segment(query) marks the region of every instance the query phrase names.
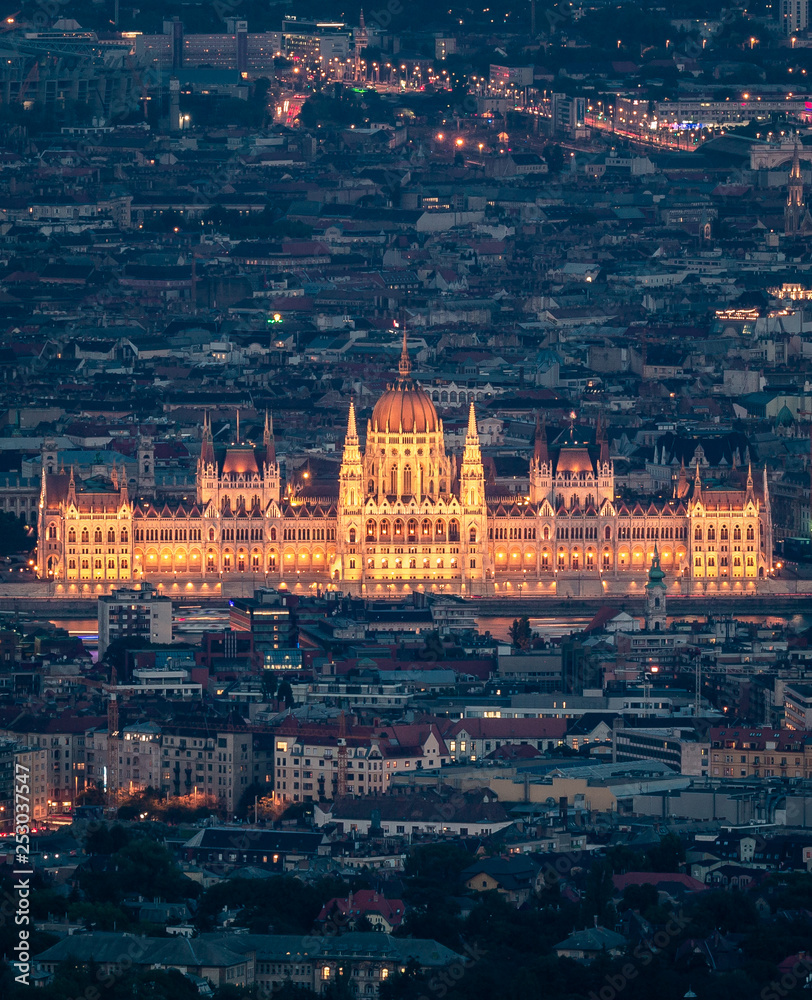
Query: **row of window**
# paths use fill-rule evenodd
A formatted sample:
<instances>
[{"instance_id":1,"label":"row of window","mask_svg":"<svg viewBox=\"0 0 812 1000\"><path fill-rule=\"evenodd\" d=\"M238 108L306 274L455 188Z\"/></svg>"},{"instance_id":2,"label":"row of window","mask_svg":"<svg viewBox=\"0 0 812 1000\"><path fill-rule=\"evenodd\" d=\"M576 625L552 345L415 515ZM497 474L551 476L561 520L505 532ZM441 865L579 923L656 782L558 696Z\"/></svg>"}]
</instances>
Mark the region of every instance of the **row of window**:
<instances>
[{"instance_id":1,"label":"row of window","mask_svg":"<svg viewBox=\"0 0 812 1000\"><path fill-rule=\"evenodd\" d=\"M708 541L712 541L716 539L716 528L711 524L707 529L706 537ZM694 541L703 541L703 530L701 526L697 525L694 532ZM733 541L742 541L742 532L741 527L737 525L733 530ZM728 526L722 525L720 529L720 540L725 541L729 539ZM754 528L752 525L748 525L746 532L746 539L753 542L755 538Z\"/></svg>"},{"instance_id":2,"label":"row of window","mask_svg":"<svg viewBox=\"0 0 812 1000\"><path fill-rule=\"evenodd\" d=\"M412 518L405 522L398 517L391 526L389 520L385 518L378 522L373 519L366 520L366 540L372 541L379 537L383 540L388 540L393 537L403 540L404 534L411 542L422 538L429 541L433 538L437 540L445 540L446 526L444 519L439 519L434 522L425 517L418 526L418 519ZM448 536L451 541L459 540L460 528L458 519L451 519L448 524Z\"/></svg>"},{"instance_id":3,"label":"row of window","mask_svg":"<svg viewBox=\"0 0 812 1000\"><path fill-rule=\"evenodd\" d=\"M56 540L58 537L58 529L56 523L51 523L48 528L47 536L49 540ZM115 544L117 540L115 529L111 527L107 531L106 535L107 539L107 544ZM129 539L129 532L127 527L122 527L119 534L118 540L122 543L128 543ZM68 531L67 539L69 544L76 544L77 540L77 533L75 528L71 527ZM100 544L104 541L102 529L98 526L94 532L94 543ZM84 528L81 532L81 543L89 543L90 539L90 534L88 528Z\"/></svg>"}]
</instances>

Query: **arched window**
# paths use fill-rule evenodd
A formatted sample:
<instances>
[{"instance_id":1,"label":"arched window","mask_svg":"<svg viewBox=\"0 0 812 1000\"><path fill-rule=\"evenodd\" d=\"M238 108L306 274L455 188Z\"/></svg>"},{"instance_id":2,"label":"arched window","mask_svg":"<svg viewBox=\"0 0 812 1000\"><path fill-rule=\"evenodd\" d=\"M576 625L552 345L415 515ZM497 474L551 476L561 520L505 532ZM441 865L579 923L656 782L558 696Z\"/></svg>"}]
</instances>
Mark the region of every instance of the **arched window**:
<instances>
[{"instance_id":1,"label":"arched window","mask_svg":"<svg viewBox=\"0 0 812 1000\"><path fill-rule=\"evenodd\" d=\"M459 521L455 518L449 522L449 541L452 542L459 541L460 536Z\"/></svg>"},{"instance_id":2,"label":"arched window","mask_svg":"<svg viewBox=\"0 0 812 1000\"><path fill-rule=\"evenodd\" d=\"M97 527L94 533L94 543L102 543L102 533L101 529Z\"/></svg>"},{"instance_id":3,"label":"arched window","mask_svg":"<svg viewBox=\"0 0 812 1000\"><path fill-rule=\"evenodd\" d=\"M110 528L107 534L107 540L108 544L115 544L115 534L114 529Z\"/></svg>"},{"instance_id":4,"label":"arched window","mask_svg":"<svg viewBox=\"0 0 812 1000\"><path fill-rule=\"evenodd\" d=\"M394 466L390 471L390 494L397 495L397 470Z\"/></svg>"},{"instance_id":5,"label":"arched window","mask_svg":"<svg viewBox=\"0 0 812 1000\"><path fill-rule=\"evenodd\" d=\"M368 494L374 494L375 490L375 485L374 480L370 479L368 482Z\"/></svg>"},{"instance_id":6,"label":"arched window","mask_svg":"<svg viewBox=\"0 0 812 1000\"><path fill-rule=\"evenodd\" d=\"M729 536L728 533L728 528L726 525L722 525L720 532L720 537L721 541L727 541Z\"/></svg>"},{"instance_id":7,"label":"arched window","mask_svg":"<svg viewBox=\"0 0 812 1000\"><path fill-rule=\"evenodd\" d=\"M716 536L715 529L712 525L708 527L707 536L707 541L714 541Z\"/></svg>"},{"instance_id":8,"label":"arched window","mask_svg":"<svg viewBox=\"0 0 812 1000\"><path fill-rule=\"evenodd\" d=\"M550 539L550 530L549 526L545 525L543 529L542 537L545 541Z\"/></svg>"},{"instance_id":9,"label":"arched window","mask_svg":"<svg viewBox=\"0 0 812 1000\"><path fill-rule=\"evenodd\" d=\"M76 532L74 528L70 528L68 534L68 539L69 543L76 543Z\"/></svg>"},{"instance_id":10,"label":"arched window","mask_svg":"<svg viewBox=\"0 0 812 1000\"><path fill-rule=\"evenodd\" d=\"M748 541L754 541L754 529L752 525L748 525L747 530L746 537Z\"/></svg>"},{"instance_id":11,"label":"arched window","mask_svg":"<svg viewBox=\"0 0 812 1000\"><path fill-rule=\"evenodd\" d=\"M349 544L356 544L356 531L354 527L349 529Z\"/></svg>"},{"instance_id":12,"label":"arched window","mask_svg":"<svg viewBox=\"0 0 812 1000\"><path fill-rule=\"evenodd\" d=\"M89 537L88 528L83 528L81 535L81 542L85 543L89 542Z\"/></svg>"},{"instance_id":13,"label":"arched window","mask_svg":"<svg viewBox=\"0 0 812 1000\"><path fill-rule=\"evenodd\" d=\"M121 529L120 538L121 543L128 543L128 529L125 527Z\"/></svg>"},{"instance_id":14,"label":"arched window","mask_svg":"<svg viewBox=\"0 0 812 1000\"><path fill-rule=\"evenodd\" d=\"M277 539L277 530L275 526L270 527L270 540L272 541L276 541Z\"/></svg>"},{"instance_id":15,"label":"arched window","mask_svg":"<svg viewBox=\"0 0 812 1000\"><path fill-rule=\"evenodd\" d=\"M374 519L369 519L366 523L366 534L367 540L374 540L376 536L376 527Z\"/></svg>"},{"instance_id":16,"label":"arched window","mask_svg":"<svg viewBox=\"0 0 812 1000\"><path fill-rule=\"evenodd\" d=\"M694 537L696 541L701 541L703 536L702 529L699 525L695 529Z\"/></svg>"},{"instance_id":17,"label":"arched window","mask_svg":"<svg viewBox=\"0 0 812 1000\"><path fill-rule=\"evenodd\" d=\"M429 519L425 518L422 522L421 527L421 534L430 538L432 531L431 527L431 523Z\"/></svg>"},{"instance_id":18,"label":"arched window","mask_svg":"<svg viewBox=\"0 0 812 1000\"><path fill-rule=\"evenodd\" d=\"M404 528L402 520L396 519L394 523L394 535L396 540L403 540L403 530Z\"/></svg>"},{"instance_id":19,"label":"arched window","mask_svg":"<svg viewBox=\"0 0 812 1000\"><path fill-rule=\"evenodd\" d=\"M607 525L604 530L604 537L607 541L611 540L611 526Z\"/></svg>"},{"instance_id":20,"label":"arched window","mask_svg":"<svg viewBox=\"0 0 812 1000\"><path fill-rule=\"evenodd\" d=\"M434 488L434 481L432 478L429 482L429 491L428 491L430 496L433 496L435 491Z\"/></svg>"},{"instance_id":21,"label":"arched window","mask_svg":"<svg viewBox=\"0 0 812 1000\"><path fill-rule=\"evenodd\" d=\"M403 472L403 493L408 495L412 493L412 472L410 466L406 465Z\"/></svg>"},{"instance_id":22,"label":"arched window","mask_svg":"<svg viewBox=\"0 0 812 1000\"><path fill-rule=\"evenodd\" d=\"M390 532L390 525L387 519L385 519L380 522L380 534L381 540L388 539Z\"/></svg>"},{"instance_id":23,"label":"arched window","mask_svg":"<svg viewBox=\"0 0 812 1000\"><path fill-rule=\"evenodd\" d=\"M445 525L443 519L438 519L435 523L435 537L439 540L443 540L445 533Z\"/></svg>"},{"instance_id":24,"label":"arched window","mask_svg":"<svg viewBox=\"0 0 812 1000\"><path fill-rule=\"evenodd\" d=\"M734 528L733 541L741 541L741 528L737 524Z\"/></svg>"},{"instance_id":25,"label":"arched window","mask_svg":"<svg viewBox=\"0 0 812 1000\"><path fill-rule=\"evenodd\" d=\"M208 540L212 543L215 539L215 531L214 527L210 527L208 533Z\"/></svg>"},{"instance_id":26,"label":"arched window","mask_svg":"<svg viewBox=\"0 0 812 1000\"><path fill-rule=\"evenodd\" d=\"M50 524L48 530L48 538L54 540L55 540L57 536L56 525L54 524Z\"/></svg>"},{"instance_id":27,"label":"arched window","mask_svg":"<svg viewBox=\"0 0 812 1000\"><path fill-rule=\"evenodd\" d=\"M475 526L471 526L469 533L469 540L470 544L476 544L477 540L477 530Z\"/></svg>"},{"instance_id":28,"label":"arched window","mask_svg":"<svg viewBox=\"0 0 812 1000\"><path fill-rule=\"evenodd\" d=\"M408 541L415 541L417 537L418 524L416 519L412 518L413 519L409 519L407 526L408 536Z\"/></svg>"}]
</instances>

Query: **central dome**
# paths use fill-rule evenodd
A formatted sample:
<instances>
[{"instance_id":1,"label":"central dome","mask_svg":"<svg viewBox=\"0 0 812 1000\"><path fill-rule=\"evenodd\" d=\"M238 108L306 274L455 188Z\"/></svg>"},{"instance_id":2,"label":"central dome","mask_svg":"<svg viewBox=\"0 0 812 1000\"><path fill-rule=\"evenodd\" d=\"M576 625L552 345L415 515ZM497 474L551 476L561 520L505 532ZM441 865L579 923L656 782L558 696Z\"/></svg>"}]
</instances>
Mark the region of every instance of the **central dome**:
<instances>
[{"instance_id":1,"label":"central dome","mask_svg":"<svg viewBox=\"0 0 812 1000\"><path fill-rule=\"evenodd\" d=\"M403 349L399 365L399 377L397 381L389 385L386 392L379 399L373 411L371 425L373 431L380 432L431 433L439 430L439 419L433 403L428 394L411 377L411 365L406 346L406 336L404 331Z\"/></svg>"}]
</instances>

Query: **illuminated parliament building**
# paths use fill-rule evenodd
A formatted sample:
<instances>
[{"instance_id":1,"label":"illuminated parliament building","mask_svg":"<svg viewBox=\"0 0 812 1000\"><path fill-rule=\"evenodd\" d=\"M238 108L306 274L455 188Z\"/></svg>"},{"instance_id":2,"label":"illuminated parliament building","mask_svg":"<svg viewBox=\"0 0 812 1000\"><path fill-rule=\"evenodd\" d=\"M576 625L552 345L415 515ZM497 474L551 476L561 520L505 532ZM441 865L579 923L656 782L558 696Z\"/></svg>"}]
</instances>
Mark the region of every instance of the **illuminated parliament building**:
<instances>
[{"instance_id":1,"label":"illuminated parliament building","mask_svg":"<svg viewBox=\"0 0 812 1000\"><path fill-rule=\"evenodd\" d=\"M674 478L667 495L631 500L616 493L614 471L602 423L589 443L574 424L550 446L544 422L537 423L527 496L498 496L485 478L474 404L470 405L465 445L461 457L446 451L443 424L428 393L414 380L405 340L397 377L376 403L361 447L354 405L350 403L337 489L293 489L282 481L269 418L261 446L239 442L216 453L209 419L205 418L195 501L136 500L116 477L82 481L57 465L56 455L44 452L39 517L38 574L69 590L144 580L198 590L212 589L243 573L271 586L334 588L373 595L415 589L477 595L525 587L535 593L581 593L622 590L644 584L656 547L670 587L689 581L693 589L753 588L772 571L772 527L766 468L755 482L750 467L737 485L718 489L702 481L701 463ZM142 482L154 473L151 450L145 441L138 457Z\"/></svg>"}]
</instances>

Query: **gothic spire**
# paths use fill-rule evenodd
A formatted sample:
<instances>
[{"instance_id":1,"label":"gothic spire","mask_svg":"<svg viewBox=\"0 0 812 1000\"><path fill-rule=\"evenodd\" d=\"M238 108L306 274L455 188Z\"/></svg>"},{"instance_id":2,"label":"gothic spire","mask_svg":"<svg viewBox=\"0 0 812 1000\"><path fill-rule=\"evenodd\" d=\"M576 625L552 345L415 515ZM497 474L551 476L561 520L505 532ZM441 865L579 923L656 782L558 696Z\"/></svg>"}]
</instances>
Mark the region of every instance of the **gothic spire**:
<instances>
[{"instance_id":1,"label":"gothic spire","mask_svg":"<svg viewBox=\"0 0 812 1000\"><path fill-rule=\"evenodd\" d=\"M213 437L211 427L211 420L208 411L204 411L204 417L201 452L200 460L202 466L213 465L215 460L214 455Z\"/></svg>"},{"instance_id":2,"label":"gothic spire","mask_svg":"<svg viewBox=\"0 0 812 1000\"><path fill-rule=\"evenodd\" d=\"M540 421L537 411L536 420L536 425L534 445L534 464L538 467L549 462L549 457L547 441L546 422L546 411Z\"/></svg>"},{"instance_id":3,"label":"gothic spire","mask_svg":"<svg viewBox=\"0 0 812 1000\"><path fill-rule=\"evenodd\" d=\"M346 439L348 443L351 441L357 444L357 433L356 416L354 402L354 398L351 398L349 406Z\"/></svg>"},{"instance_id":4,"label":"gothic spire","mask_svg":"<svg viewBox=\"0 0 812 1000\"><path fill-rule=\"evenodd\" d=\"M265 418L264 435L263 439L265 450L265 463L269 466L276 464L275 442L274 438L272 417L266 408Z\"/></svg>"},{"instance_id":5,"label":"gothic spire","mask_svg":"<svg viewBox=\"0 0 812 1000\"><path fill-rule=\"evenodd\" d=\"M469 409L467 431L467 438L470 440L475 440L479 444L479 438L475 410L474 403L472 400L469 405Z\"/></svg>"},{"instance_id":6,"label":"gothic spire","mask_svg":"<svg viewBox=\"0 0 812 1000\"><path fill-rule=\"evenodd\" d=\"M402 379L407 379L411 376L412 366L408 351L407 340L407 333L404 325L402 341L402 349L398 367L399 374Z\"/></svg>"}]
</instances>

